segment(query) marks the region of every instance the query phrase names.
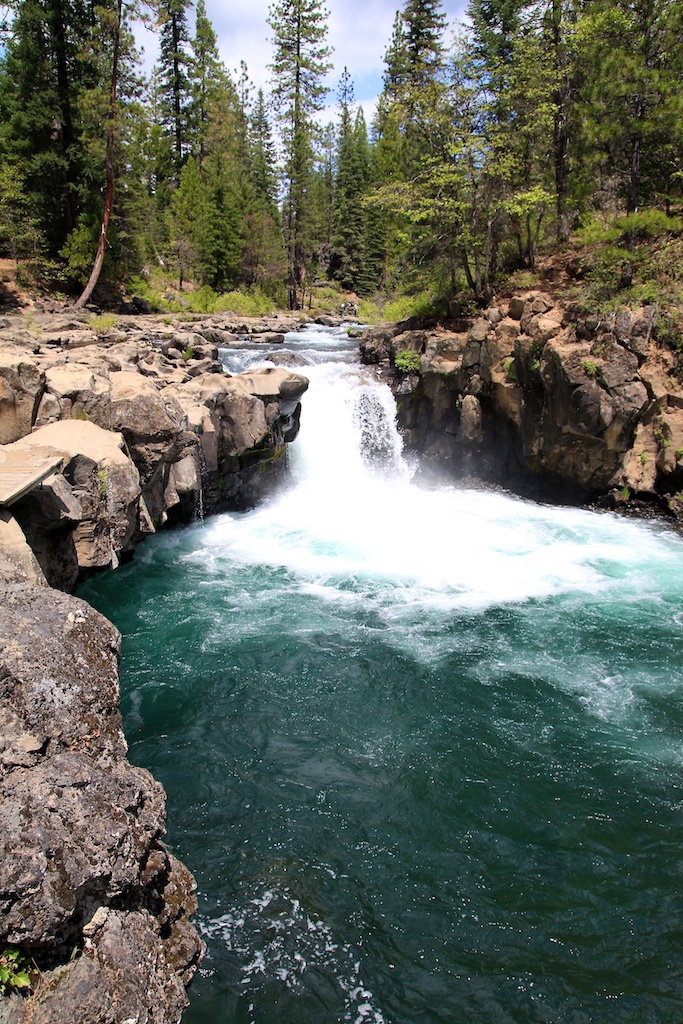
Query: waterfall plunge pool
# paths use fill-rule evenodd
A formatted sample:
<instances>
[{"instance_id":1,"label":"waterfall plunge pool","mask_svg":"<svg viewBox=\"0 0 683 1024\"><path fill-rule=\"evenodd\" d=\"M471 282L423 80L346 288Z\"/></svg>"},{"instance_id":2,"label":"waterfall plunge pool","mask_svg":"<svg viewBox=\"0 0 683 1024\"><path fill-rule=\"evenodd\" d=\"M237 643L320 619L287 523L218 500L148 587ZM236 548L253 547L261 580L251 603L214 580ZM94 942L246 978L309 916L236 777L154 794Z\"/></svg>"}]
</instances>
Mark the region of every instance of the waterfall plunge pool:
<instances>
[{"instance_id":1,"label":"waterfall plunge pool","mask_svg":"<svg viewBox=\"0 0 683 1024\"><path fill-rule=\"evenodd\" d=\"M168 793L168 844L197 877L206 957L193 984L184 1024L507 1024L639 1024L683 1020L682 776L683 696L683 540L665 527L576 509L536 505L494 491L416 488L402 456L390 392L356 362L355 347L342 332L312 328L285 340L312 385L303 400L302 432L290 449L290 485L254 512L223 515L146 541L131 563L89 581L78 591L123 631L122 709L131 760L150 769ZM226 352L232 373L263 362L262 349Z\"/></svg>"}]
</instances>

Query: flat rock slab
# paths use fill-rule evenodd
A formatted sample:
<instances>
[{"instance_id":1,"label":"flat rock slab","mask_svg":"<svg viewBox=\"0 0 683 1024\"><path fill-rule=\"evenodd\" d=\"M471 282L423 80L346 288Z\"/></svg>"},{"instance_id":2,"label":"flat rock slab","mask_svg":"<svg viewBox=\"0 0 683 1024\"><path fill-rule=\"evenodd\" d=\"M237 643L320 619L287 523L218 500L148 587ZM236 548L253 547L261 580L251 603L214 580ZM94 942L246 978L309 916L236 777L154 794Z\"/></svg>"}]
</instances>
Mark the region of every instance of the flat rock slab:
<instances>
[{"instance_id":1,"label":"flat rock slab","mask_svg":"<svg viewBox=\"0 0 683 1024\"><path fill-rule=\"evenodd\" d=\"M62 468L64 460L60 454L49 455L27 449L22 451L16 449L11 451L0 451L0 505L6 506L10 505L38 486L48 477Z\"/></svg>"}]
</instances>

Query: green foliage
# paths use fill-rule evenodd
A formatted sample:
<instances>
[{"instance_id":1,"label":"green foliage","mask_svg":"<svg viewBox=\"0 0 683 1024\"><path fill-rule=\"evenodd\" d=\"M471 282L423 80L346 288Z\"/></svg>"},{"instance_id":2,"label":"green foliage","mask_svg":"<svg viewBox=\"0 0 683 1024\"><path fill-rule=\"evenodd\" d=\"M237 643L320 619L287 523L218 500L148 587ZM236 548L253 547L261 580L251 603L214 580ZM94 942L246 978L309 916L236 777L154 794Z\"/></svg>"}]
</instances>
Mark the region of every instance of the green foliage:
<instances>
[{"instance_id":1,"label":"green foliage","mask_svg":"<svg viewBox=\"0 0 683 1024\"><path fill-rule=\"evenodd\" d=\"M630 237L638 239L656 238L666 234L680 234L683 230L683 219L677 217L655 208L646 208L615 219L614 224L614 229L619 231L622 238Z\"/></svg>"},{"instance_id":2,"label":"green foliage","mask_svg":"<svg viewBox=\"0 0 683 1024\"><path fill-rule=\"evenodd\" d=\"M105 469L100 469L97 473L100 491L100 495L103 500L105 500L107 496L107 478Z\"/></svg>"},{"instance_id":3,"label":"green foliage","mask_svg":"<svg viewBox=\"0 0 683 1024\"><path fill-rule=\"evenodd\" d=\"M518 381L518 377L515 366L515 361L514 357L507 357L503 362L503 364L508 382L516 383Z\"/></svg>"},{"instance_id":4,"label":"green foliage","mask_svg":"<svg viewBox=\"0 0 683 1024\"><path fill-rule=\"evenodd\" d=\"M29 988L31 984L29 972L30 962L27 956L17 948L8 945L0 956L0 993L5 996L9 991Z\"/></svg>"},{"instance_id":5,"label":"green foliage","mask_svg":"<svg viewBox=\"0 0 683 1024\"><path fill-rule=\"evenodd\" d=\"M683 333L681 329L681 324L678 317L673 312L667 311L658 313L657 320L654 329L654 333L659 343L669 348L676 353L680 353L683 346Z\"/></svg>"},{"instance_id":6,"label":"green foliage","mask_svg":"<svg viewBox=\"0 0 683 1024\"><path fill-rule=\"evenodd\" d=\"M648 455L647 451L643 450L640 455L640 459L641 463L643 466L647 463L648 459Z\"/></svg>"},{"instance_id":7,"label":"green foliage","mask_svg":"<svg viewBox=\"0 0 683 1024\"><path fill-rule=\"evenodd\" d=\"M404 295L391 300L385 304L382 313L382 319L389 322L397 322L417 316L428 317L434 317L443 312L443 308L439 302L434 300L432 296L425 292L412 295Z\"/></svg>"},{"instance_id":8,"label":"green foliage","mask_svg":"<svg viewBox=\"0 0 683 1024\"><path fill-rule=\"evenodd\" d=\"M115 193L103 274L164 310L211 313L227 301L246 316L284 302L308 310L323 299L318 280L331 280L369 301L365 321L444 313L430 295L489 301L504 274L513 273L509 287L518 290L543 286L535 267L544 248L580 224L581 272L572 286L581 305L595 309L651 303L670 307L683 303L683 137L681 111L683 8L671 0L555 0L538 4L514 0L470 0L462 33L450 49L442 0L402 0L385 55L384 85L369 137L346 70L341 79L337 122L322 129L317 123L326 93L328 13L321 0L273 0L268 21L273 34L272 93L255 92L243 61L233 79L221 62L204 0L197 1L194 34L190 39L190 0L160 0L155 9L161 56L143 89L131 29L137 1L123 6L116 102L110 105L118 4L110 0L94 8L71 0L17 0L7 8L12 19L0 55L0 252L30 262L29 276L76 284L89 275L102 220L106 152L113 158ZM677 325L659 322L656 336L675 351L682 347ZM277 166L269 111L276 119L284 160ZM165 298L171 274L179 296Z\"/></svg>"},{"instance_id":9,"label":"green foliage","mask_svg":"<svg viewBox=\"0 0 683 1024\"><path fill-rule=\"evenodd\" d=\"M409 349L404 349L397 353L395 360L395 368L404 373L417 372L420 367L420 353Z\"/></svg>"},{"instance_id":10,"label":"green foliage","mask_svg":"<svg viewBox=\"0 0 683 1024\"><path fill-rule=\"evenodd\" d=\"M273 31L274 51L273 62L270 66L273 83L272 100L281 129L285 160L286 195L284 215L289 301L290 308L298 308L303 302L298 293L299 288L303 290L311 245L307 224L312 215L311 202L314 154L312 142L314 134L314 116L322 107L326 90L322 80L331 67L329 59L330 50L326 44L328 12L320 0L276 0L269 9L268 24Z\"/></svg>"},{"instance_id":11,"label":"green foliage","mask_svg":"<svg viewBox=\"0 0 683 1024\"><path fill-rule=\"evenodd\" d=\"M597 378L598 372L598 366L593 360L585 359L582 362L582 367L587 376L593 380Z\"/></svg>"},{"instance_id":12,"label":"green foliage","mask_svg":"<svg viewBox=\"0 0 683 1024\"><path fill-rule=\"evenodd\" d=\"M91 317L88 326L99 336L105 335L118 325L118 317L114 314L102 314Z\"/></svg>"},{"instance_id":13,"label":"green foliage","mask_svg":"<svg viewBox=\"0 0 683 1024\"><path fill-rule=\"evenodd\" d=\"M631 494L629 486L625 486L620 489L619 496L620 501L627 502L629 501Z\"/></svg>"},{"instance_id":14,"label":"green foliage","mask_svg":"<svg viewBox=\"0 0 683 1024\"><path fill-rule=\"evenodd\" d=\"M272 298L256 287L248 291L231 291L217 296L212 312L224 312L228 311L243 316L257 316L270 314L274 311L275 305Z\"/></svg>"}]
</instances>

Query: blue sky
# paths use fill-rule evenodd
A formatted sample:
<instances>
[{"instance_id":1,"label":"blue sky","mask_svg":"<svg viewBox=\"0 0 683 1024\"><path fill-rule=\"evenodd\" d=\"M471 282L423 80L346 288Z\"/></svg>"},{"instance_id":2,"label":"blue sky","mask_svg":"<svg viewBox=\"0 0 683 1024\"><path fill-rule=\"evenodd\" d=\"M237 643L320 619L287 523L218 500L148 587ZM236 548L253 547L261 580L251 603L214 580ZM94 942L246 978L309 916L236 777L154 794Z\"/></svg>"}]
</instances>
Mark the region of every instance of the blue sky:
<instances>
[{"instance_id":1,"label":"blue sky","mask_svg":"<svg viewBox=\"0 0 683 1024\"><path fill-rule=\"evenodd\" d=\"M334 49L332 56L333 70L328 77L330 107L334 106L338 81L344 66L348 68L354 83L356 101L361 102L368 117L380 90L384 52L390 39L396 10L403 5L395 0L328 0L326 5L330 12L328 42ZM267 67L272 58L272 32L267 23L269 0L242 0L232 3L221 0L205 0L208 16L217 34L221 58L231 71L238 68L241 59L246 61L251 79L257 87L268 88L269 73ZM445 0L443 8L452 28L463 18L467 0ZM153 59L155 48L154 38L149 38L145 43L147 61Z\"/></svg>"}]
</instances>

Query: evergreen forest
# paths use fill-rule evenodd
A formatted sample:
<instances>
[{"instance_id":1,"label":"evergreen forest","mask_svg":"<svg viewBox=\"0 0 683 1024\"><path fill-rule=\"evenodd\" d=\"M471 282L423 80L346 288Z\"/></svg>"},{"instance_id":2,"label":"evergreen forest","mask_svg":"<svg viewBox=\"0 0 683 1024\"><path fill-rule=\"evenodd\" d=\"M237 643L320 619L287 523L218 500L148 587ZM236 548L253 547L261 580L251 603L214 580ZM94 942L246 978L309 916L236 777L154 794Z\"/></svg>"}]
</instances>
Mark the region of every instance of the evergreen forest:
<instances>
[{"instance_id":1,"label":"evergreen forest","mask_svg":"<svg viewBox=\"0 0 683 1024\"><path fill-rule=\"evenodd\" d=\"M305 309L315 288L340 296L409 298L413 312L458 299L465 304L486 303L504 275L534 275L541 254L579 244L595 302L625 296L647 301L647 289L675 279L683 182L683 3L669 0L470 0L466 20L453 34L439 0L405 0L384 47L383 87L372 122L367 125L347 69L339 71L334 121L324 124L320 113L331 101L324 84L333 62L323 0L273 0L265 32L272 38L270 91L254 88L245 62L232 72L223 65L204 0L100 0L12 0L5 11L0 52L0 256L14 260L28 279L84 303L94 294L193 296L209 308L219 296L239 292L271 306ZM134 37L137 22L158 32L159 56L150 74L144 74ZM658 239L653 249L639 245L646 238Z\"/></svg>"}]
</instances>

